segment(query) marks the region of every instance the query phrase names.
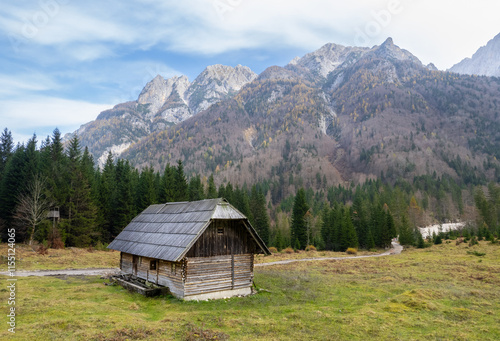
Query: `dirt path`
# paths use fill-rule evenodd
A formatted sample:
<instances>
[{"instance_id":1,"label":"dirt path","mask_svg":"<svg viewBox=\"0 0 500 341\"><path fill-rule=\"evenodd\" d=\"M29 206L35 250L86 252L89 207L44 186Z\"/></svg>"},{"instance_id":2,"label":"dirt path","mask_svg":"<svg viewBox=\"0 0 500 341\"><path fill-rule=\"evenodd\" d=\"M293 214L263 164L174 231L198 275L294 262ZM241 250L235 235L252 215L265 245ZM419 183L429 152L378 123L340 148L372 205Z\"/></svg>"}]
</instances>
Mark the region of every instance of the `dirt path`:
<instances>
[{"instance_id":1,"label":"dirt path","mask_svg":"<svg viewBox=\"0 0 500 341\"><path fill-rule=\"evenodd\" d=\"M87 268L85 269L73 269L51 270L18 271L15 272L15 277L42 276L95 276L113 274L120 272L118 268ZM280 264L287 264L295 262L331 260L355 259L362 258L377 257L400 254L404 248L399 244L392 241L392 248L380 254L359 256L335 257L323 257L287 260L265 263L255 264L254 267L268 266ZM9 272L0 272L0 275L9 275Z\"/></svg>"},{"instance_id":2,"label":"dirt path","mask_svg":"<svg viewBox=\"0 0 500 341\"><path fill-rule=\"evenodd\" d=\"M400 254L404 248L398 243L392 241L392 248L388 250L383 253L374 255L353 256L341 257L325 257L309 258L301 259L287 260L265 263L256 264L253 266L257 267L264 266L268 266L280 264L287 264L295 262L311 261L330 260L356 259L361 258L380 257L384 256Z\"/></svg>"}]
</instances>

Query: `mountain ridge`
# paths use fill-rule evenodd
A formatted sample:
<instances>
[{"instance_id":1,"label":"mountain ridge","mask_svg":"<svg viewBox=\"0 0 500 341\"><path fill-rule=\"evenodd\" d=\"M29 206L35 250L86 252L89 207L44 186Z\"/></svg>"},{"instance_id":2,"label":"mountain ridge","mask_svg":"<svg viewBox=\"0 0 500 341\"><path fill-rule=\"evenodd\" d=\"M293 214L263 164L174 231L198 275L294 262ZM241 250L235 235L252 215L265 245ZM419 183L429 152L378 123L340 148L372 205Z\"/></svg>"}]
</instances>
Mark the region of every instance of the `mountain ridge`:
<instances>
[{"instance_id":1,"label":"mountain ridge","mask_svg":"<svg viewBox=\"0 0 500 341\"><path fill-rule=\"evenodd\" d=\"M466 58L461 61L450 68L449 71L462 74L500 77L500 32L484 46L480 47L471 58Z\"/></svg>"},{"instance_id":2,"label":"mountain ridge","mask_svg":"<svg viewBox=\"0 0 500 341\"><path fill-rule=\"evenodd\" d=\"M410 179L432 173L439 175L448 174L461 181L477 184L500 177L499 103L500 85L496 78L480 78L441 71L422 64L417 57L396 45L389 37L385 42L372 48L355 48L329 44L284 66L271 66L256 76L240 73L241 87L233 92L215 75L211 74L207 94L222 87L227 94L226 98L218 97L205 109L179 122L148 132L131 142L113 145L133 166L142 167L152 166L159 170L182 159L188 174L213 173L219 182L225 180L240 184L266 181L273 190L273 196L281 199L301 186L309 186L320 190L324 183L337 185L352 181L356 183L380 177L393 182L400 178ZM127 133L129 128L119 128L122 123L118 118L128 114L131 119L147 112L148 99L143 104L135 102L119 105L112 109L114 130ZM180 93L172 90L169 97L175 92L175 103L185 104ZM137 120L133 129L142 129ZM157 117L157 127L161 125L161 117ZM155 82L163 84L160 77Z\"/></svg>"}]
</instances>

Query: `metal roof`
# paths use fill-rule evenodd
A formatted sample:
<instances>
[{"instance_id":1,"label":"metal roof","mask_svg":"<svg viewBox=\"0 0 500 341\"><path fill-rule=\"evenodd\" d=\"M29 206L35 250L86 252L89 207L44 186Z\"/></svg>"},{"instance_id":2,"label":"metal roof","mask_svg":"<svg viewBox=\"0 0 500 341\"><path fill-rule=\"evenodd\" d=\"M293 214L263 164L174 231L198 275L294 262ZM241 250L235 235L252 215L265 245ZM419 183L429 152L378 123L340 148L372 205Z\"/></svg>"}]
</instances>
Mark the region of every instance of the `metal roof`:
<instances>
[{"instance_id":1,"label":"metal roof","mask_svg":"<svg viewBox=\"0 0 500 341\"><path fill-rule=\"evenodd\" d=\"M133 219L113 241L109 244L108 248L136 255L170 261L180 261L209 225L212 219L243 219L247 229L263 252L270 255L268 249L244 215L231 205L224 199L219 198L190 202L179 202L151 205Z\"/></svg>"}]
</instances>

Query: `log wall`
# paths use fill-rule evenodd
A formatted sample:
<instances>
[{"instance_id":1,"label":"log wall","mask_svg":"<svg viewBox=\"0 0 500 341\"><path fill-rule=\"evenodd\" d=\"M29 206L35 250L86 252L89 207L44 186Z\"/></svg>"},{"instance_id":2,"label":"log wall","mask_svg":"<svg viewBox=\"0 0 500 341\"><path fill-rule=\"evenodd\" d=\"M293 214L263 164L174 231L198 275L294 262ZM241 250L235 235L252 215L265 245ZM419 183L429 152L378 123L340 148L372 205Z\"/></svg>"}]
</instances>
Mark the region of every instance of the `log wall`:
<instances>
[{"instance_id":1,"label":"log wall","mask_svg":"<svg viewBox=\"0 0 500 341\"><path fill-rule=\"evenodd\" d=\"M253 253L247 254L189 258L186 259L186 266L184 290L184 296L195 295L219 291L246 288L251 287L253 280Z\"/></svg>"},{"instance_id":2,"label":"log wall","mask_svg":"<svg viewBox=\"0 0 500 341\"><path fill-rule=\"evenodd\" d=\"M168 287L170 291L173 294L178 297L184 297L183 282L183 276L185 269L185 261L175 263L161 260L157 260L146 257L139 257L122 252L121 255L120 268L122 272L131 274L135 276L156 284ZM150 270L150 261L156 261L156 270ZM134 263L134 257L137 261L137 271L135 271ZM173 263L176 267L171 267Z\"/></svg>"}]
</instances>

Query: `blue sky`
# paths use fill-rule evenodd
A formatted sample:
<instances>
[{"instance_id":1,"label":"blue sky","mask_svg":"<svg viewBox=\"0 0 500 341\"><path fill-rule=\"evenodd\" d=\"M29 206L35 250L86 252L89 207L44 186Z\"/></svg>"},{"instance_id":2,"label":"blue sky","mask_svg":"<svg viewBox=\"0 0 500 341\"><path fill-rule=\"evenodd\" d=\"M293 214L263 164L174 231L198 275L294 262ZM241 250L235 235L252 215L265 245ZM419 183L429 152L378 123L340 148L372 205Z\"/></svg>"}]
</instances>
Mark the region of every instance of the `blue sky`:
<instances>
[{"instance_id":1,"label":"blue sky","mask_svg":"<svg viewBox=\"0 0 500 341\"><path fill-rule=\"evenodd\" d=\"M41 0L37 1L16 0L2 3L0 10L0 130L6 127L11 130L16 141L25 141L35 132L41 141L57 127L64 133L72 132L82 124L95 119L99 112L121 102L135 100L144 85L158 74L167 77L184 74L192 80L208 65L219 63L233 66L240 64L248 66L258 74L271 65L283 66L296 56L302 56L330 42L344 45L371 46L381 43L391 35L395 44L410 51L425 63L433 62L438 68L444 70L472 54L500 32L500 3L496 0L439 0L355 0L351 1L323 0L295 1L252 0L116 1Z\"/></svg>"}]
</instances>

